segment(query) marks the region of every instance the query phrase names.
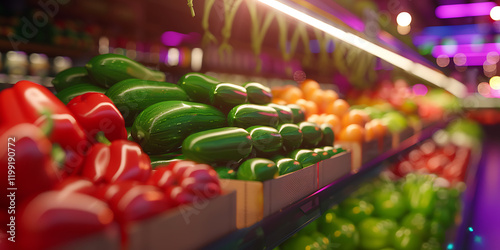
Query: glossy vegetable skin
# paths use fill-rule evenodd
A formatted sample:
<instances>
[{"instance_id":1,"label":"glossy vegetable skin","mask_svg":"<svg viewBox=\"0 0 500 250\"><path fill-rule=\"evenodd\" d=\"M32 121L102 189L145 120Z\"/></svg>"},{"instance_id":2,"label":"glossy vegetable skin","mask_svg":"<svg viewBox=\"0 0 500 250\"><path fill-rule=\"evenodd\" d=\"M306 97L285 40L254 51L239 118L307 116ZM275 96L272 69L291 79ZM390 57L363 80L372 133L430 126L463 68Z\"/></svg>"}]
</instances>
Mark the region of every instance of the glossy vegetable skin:
<instances>
[{"instance_id":1,"label":"glossy vegetable skin","mask_svg":"<svg viewBox=\"0 0 500 250\"><path fill-rule=\"evenodd\" d=\"M210 104L226 112L230 111L234 107L241 104L247 103L247 93L245 88L238 85L233 84L229 83L220 83L215 85L210 93Z\"/></svg>"},{"instance_id":2,"label":"glossy vegetable skin","mask_svg":"<svg viewBox=\"0 0 500 250\"><path fill-rule=\"evenodd\" d=\"M124 56L115 54L104 54L93 57L85 66L90 77L98 84L106 88L110 87L118 82L128 79L134 78L146 80L159 81L165 81L165 75L163 72L152 70L137 62Z\"/></svg>"},{"instance_id":3,"label":"glossy vegetable skin","mask_svg":"<svg viewBox=\"0 0 500 250\"><path fill-rule=\"evenodd\" d=\"M266 106L268 106L274 108L278 114L279 122L279 124L292 123L293 121L293 116L292 111L288 106L271 103Z\"/></svg>"},{"instance_id":4,"label":"glossy vegetable skin","mask_svg":"<svg viewBox=\"0 0 500 250\"><path fill-rule=\"evenodd\" d=\"M52 81L52 83L57 92L59 92L69 87L79 84L92 84L92 82L85 67L72 67L58 73L54 78Z\"/></svg>"},{"instance_id":5,"label":"glossy vegetable skin","mask_svg":"<svg viewBox=\"0 0 500 250\"><path fill-rule=\"evenodd\" d=\"M262 158L255 158L244 161L240 166L237 172L237 179L241 180L256 181L263 181L273 179L278 172L278 169L273 161Z\"/></svg>"},{"instance_id":6,"label":"glossy vegetable skin","mask_svg":"<svg viewBox=\"0 0 500 250\"><path fill-rule=\"evenodd\" d=\"M288 104L287 106L291 109L292 113L293 123L297 124L302 122L306 120L305 117L305 112L302 108L302 107L296 104Z\"/></svg>"},{"instance_id":7,"label":"glossy vegetable skin","mask_svg":"<svg viewBox=\"0 0 500 250\"><path fill-rule=\"evenodd\" d=\"M299 124L299 127L302 132L303 136L302 148L313 148L317 146L319 144L323 137L322 132L320 127L314 123L310 122L303 122Z\"/></svg>"},{"instance_id":8,"label":"glossy vegetable skin","mask_svg":"<svg viewBox=\"0 0 500 250\"><path fill-rule=\"evenodd\" d=\"M243 85L246 89L248 96L248 101L253 104L266 104L271 102L272 98L271 90L267 87L259 83L254 82L250 82Z\"/></svg>"},{"instance_id":9,"label":"glossy vegetable skin","mask_svg":"<svg viewBox=\"0 0 500 250\"><path fill-rule=\"evenodd\" d=\"M251 104L243 104L235 107L228 113L227 119L229 126L232 126L246 128L253 126L260 125L265 126L276 127L279 121L278 116L276 110L270 107Z\"/></svg>"},{"instance_id":10,"label":"glossy vegetable skin","mask_svg":"<svg viewBox=\"0 0 500 250\"><path fill-rule=\"evenodd\" d=\"M185 91L192 101L208 104L210 104L210 94L215 86L220 82L212 77L205 75L201 73L196 73L192 72L194 73L189 73L181 77L178 82L178 85Z\"/></svg>"},{"instance_id":11,"label":"glossy vegetable skin","mask_svg":"<svg viewBox=\"0 0 500 250\"><path fill-rule=\"evenodd\" d=\"M174 151L179 148L186 137L194 133L206 130L222 127L226 125L226 117L222 112L211 106L203 104L183 101L165 101L153 105L145 109L136 119L132 127L132 135L135 141L141 145L145 152L152 154L162 154Z\"/></svg>"},{"instance_id":12,"label":"glossy vegetable skin","mask_svg":"<svg viewBox=\"0 0 500 250\"><path fill-rule=\"evenodd\" d=\"M283 139L283 148L285 152L290 152L294 150L299 148L302 143L303 137L302 132L299 127L298 125L289 123L290 124L282 124L277 127L278 131L281 135Z\"/></svg>"},{"instance_id":13,"label":"glossy vegetable skin","mask_svg":"<svg viewBox=\"0 0 500 250\"><path fill-rule=\"evenodd\" d=\"M294 159L300 162L304 168L310 166L319 162L322 160L320 156L315 152L311 150L305 149L297 149L299 150L295 150L290 153L290 158Z\"/></svg>"},{"instance_id":14,"label":"glossy vegetable skin","mask_svg":"<svg viewBox=\"0 0 500 250\"><path fill-rule=\"evenodd\" d=\"M238 161L248 156L252 150L252 141L248 132L242 128L230 127L226 127L224 128L212 129L192 134L185 139L182 145L182 150L183 154L187 159L203 163L214 163Z\"/></svg>"},{"instance_id":15,"label":"glossy vegetable skin","mask_svg":"<svg viewBox=\"0 0 500 250\"><path fill-rule=\"evenodd\" d=\"M333 127L329 124L325 123L320 126L322 133L322 138L321 143L320 141L321 146L333 146L334 142L335 135L334 134Z\"/></svg>"},{"instance_id":16,"label":"glossy vegetable skin","mask_svg":"<svg viewBox=\"0 0 500 250\"><path fill-rule=\"evenodd\" d=\"M299 162L291 158L283 158L275 160L276 165L278 169L278 173L280 176L283 175L302 169L302 164Z\"/></svg>"},{"instance_id":17,"label":"glossy vegetable skin","mask_svg":"<svg viewBox=\"0 0 500 250\"><path fill-rule=\"evenodd\" d=\"M103 133L106 138L112 141L122 139L127 139L127 133L122 115L120 113L109 98L103 94L99 93L87 93L76 97L67 104L68 109L71 111L75 118L85 131L90 138L94 139L99 132Z\"/></svg>"},{"instance_id":18,"label":"glossy vegetable skin","mask_svg":"<svg viewBox=\"0 0 500 250\"><path fill-rule=\"evenodd\" d=\"M113 102L123 115L127 126L132 125L135 119L143 110L152 105L164 101L170 101L172 100L185 101L189 100L187 94L177 85L170 83L136 79L128 79L119 82L109 88L105 93Z\"/></svg>"},{"instance_id":19,"label":"glossy vegetable skin","mask_svg":"<svg viewBox=\"0 0 500 250\"><path fill-rule=\"evenodd\" d=\"M264 126L253 126L246 129L249 133L251 138L253 147L261 154L271 154L279 151L282 147L282 137L280 133L275 128Z\"/></svg>"},{"instance_id":20,"label":"glossy vegetable skin","mask_svg":"<svg viewBox=\"0 0 500 250\"><path fill-rule=\"evenodd\" d=\"M77 84L68 87L61 91L56 94L56 97L60 99L64 104L68 104L72 99L80 95L87 93L104 93L107 91L106 90L100 87L94 85L88 84Z\"/></svg>"}]
</instances>

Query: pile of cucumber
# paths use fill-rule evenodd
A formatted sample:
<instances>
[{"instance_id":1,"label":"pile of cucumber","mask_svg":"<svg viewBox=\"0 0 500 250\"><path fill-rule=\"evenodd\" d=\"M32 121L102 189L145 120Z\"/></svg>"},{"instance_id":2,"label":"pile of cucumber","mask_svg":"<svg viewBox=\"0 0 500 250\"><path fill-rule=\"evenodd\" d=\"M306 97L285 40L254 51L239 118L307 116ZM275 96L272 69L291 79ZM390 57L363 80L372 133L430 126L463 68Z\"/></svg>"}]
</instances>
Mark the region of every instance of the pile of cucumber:
<instances>
[{"instance_id":1,"label":"pile of cucumber","mask_svg":"<svg viewBox=\"0 0 500 250\"><path fill-rule=\"evenodd\" d=\"M212 165L222 178L263 181L307 167L341 152L342 148L333 148L334 136L332 127L327 124L321 126L305 121L304 111L297 105L280 105L271 103L272 98L270 89L258 83L252 82L240 86L235 84L221 82L214 78L200 73L189 73L180 78L177 84L165 82L165 75L161 72L150 69L124 56L111 54L95 56L85 67L74 67L59 73L53 81L58 97L67 104L73 97L89 92L102 92L112 100L124 118L130 134L129 139L139 143L145 152L149 154L153 168L182 158Z\"/></svg>"}]
</instances>

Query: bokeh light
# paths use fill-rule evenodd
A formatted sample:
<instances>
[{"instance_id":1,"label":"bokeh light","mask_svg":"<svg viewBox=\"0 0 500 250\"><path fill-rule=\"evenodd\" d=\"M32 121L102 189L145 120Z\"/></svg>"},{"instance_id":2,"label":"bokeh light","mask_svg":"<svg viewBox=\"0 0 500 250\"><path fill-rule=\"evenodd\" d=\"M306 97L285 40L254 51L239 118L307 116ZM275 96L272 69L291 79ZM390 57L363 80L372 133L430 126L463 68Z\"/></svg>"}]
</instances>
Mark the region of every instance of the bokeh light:
<instances>
[{"instance_id":1,"label":"bokeh light","mask_svg":"<svg viewBox=\"0 0 500 250\"><path fill-rule=\"evenodd\" d=\"M500 76L494 76L491 78L490 79L489 83L491 88L496 90L500 90Z\"/></svg>"},{"instance_id":2,"label":"bokeh light","mask_svg":"<svg viewBox=\"0 0 500 250\"><path fill-rule=\"evenodd\" d=\"M439 55L436 59L436 61L437 65L441 67L445 67L449 65L450 61L449 57L447 55L441 54L443 55Z\"/></svg>"},{"instance_id":3,"label":"bokeh light","mask_svg":"<svg viewBox=\"0 0 500 250\"><path fill-rule=\"evenodd\" d=\"M411 30L411 26L402 26L398 25L397 28L398 33L402 35L407 35Z\"/></svg>"},{"instance_id":4,"label":"bokeh light","mask_svg":"<svg viewBox=\"0 0 500 250\"><path fill-rule=\"evenodd\" d=\"M459 54L455 54L454 58L453 56L453 61L455 65L460 66L464 66L466 64L467 60L467 59L466 55L462 53L457 53Z\"/></svg>"},{"instance_id":5,"label":"bokeh light","mask_svg":"<svg viewBox=\"0 0 500 250\"><path fill-rule=\"evenodd\" d=\"M499 62L500 58L499 54L495 51L492 51L487 54L487 62L492 63L490 64L495 64Z\"/></svg>"},{"instance_id":6,"label":"bokeh light","mask_svg":"<svg viewBox=\"0 0 500 250\"><path fill-rule=\"evenodd\" d=\"M500 20L500 6L497 6L493 7L490 11L490 16L493 20L497 21Z\"/></svg>"},{"instance_id":7,"label":"bokeh light","mask_svg":"<svg viewBox=\"0 0 500 250\"><path fill-rule=\"evenodd\" d=\"M425 85L421 84L415 84L414 86L413 84L412 90L415 95L420 95L422 96L427 94L428 90L428 89Z\"/></svg>"},{"instance_id":8,"label":"bokeh light","mask_svg":"<svg viewBox=\"0 0 500 250\"><path fill-rule=\"evenodd\" d=\"M478 93L482 95L483 96L488 97L490 94L491 90L490 85L486 82L480 82L477 87Z\"/></svg>"},{"instance_id":9,"label":"bokeh light","mask_svg":"<svg viewBox=\"0 0 500 250\"><path fill-rule=\"evenodd\" d=\"M407 12L402 12L400 13L399 13L396 20L397 20L397 24L401 26L409 26L411 23L412 19L411 15Z\"/></svg>"}]
</instances>

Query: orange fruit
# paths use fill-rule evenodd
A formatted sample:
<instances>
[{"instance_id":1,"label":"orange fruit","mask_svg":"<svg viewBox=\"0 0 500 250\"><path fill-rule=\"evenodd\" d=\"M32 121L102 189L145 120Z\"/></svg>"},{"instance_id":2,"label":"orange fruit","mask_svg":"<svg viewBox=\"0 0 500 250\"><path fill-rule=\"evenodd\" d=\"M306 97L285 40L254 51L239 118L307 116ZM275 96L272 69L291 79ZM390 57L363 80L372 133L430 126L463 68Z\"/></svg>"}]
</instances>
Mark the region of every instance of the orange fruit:
<instances>
[{"instance_id":1,"label":"orange fruit","mask_svg":"<svg viewBox=\"0 0 500 250\"><path fill-rule=\"evenodd\" d=\"M277 87L273 87L271 90L272 95L274 98L278 98L281 97L286 90L288 86L279 86Z\"/></svg>"},{"instance_id":2,"label":"orange fruit","mask_svg":"<svg viewBox=\"0 0 500 250\"><path fill-rule=\"evenodd\" d=\"M357 124L350 124L341 131L339 136L339 140L344 141L362 142L364 138L364 128Z\"/></svg>"},{"instance_id":3,"label":"orange fruit","mask_svg":"<svg viewBox=\"0 0 500 250\"><path fill-rule=\"evenodd\" d=\"M324 123L324 120L327 114L322 113L322 114L319 115L317 120L317 124L320 125Z\"/></svg>"},{"instance_id":4,"label":"orange fruit","mask_svg":"<svg viewBox=\"0 0 500 250\"><path fill-rule=\"evenodd\" d=\"M325 90L323 94L323 102L320 106L320 111L322 112L326 112L328 106L332 104L334 101L338 99L338 95L335 91L331 90Z\"/></svg>"},{"instance_id":5,"label":"orange fruit","mask_svg":"<svg viewBox=\"0 0 500 250\"><path fill-rule=\"evenodd\" d=\"M326 113L331 114L333 114L340 118L344 116L348 111L350 106L349 105L345 100L341 99L336 99L332 104L327 106L327 108Z\"/></svg>"},{"instance_id":6,"label":"orange fruit","mask_svg":"<svg viewBox=\"0 0 500 250\"><path fill-rule=\"evenodd\" d=\"M329 115L326 115L323 121L325 123L326 123L330 124L333 128L334 133L337 137L342 129L341 121L340 120L337 116L332 114L327 114Z\"/></svg>"},{"instance_id":7,"label":"orange fruit","mask_svg":"<svg viewBox=\"0 0 500 250\"><path fill-rule=\"evenodd\" d=\"M309 97L308 99L306 95L306 99L307 99L314 102L319 106L321 106L323 104L324 98L324 91L320 89L316 89L318 90L314 90Z\"/></svg>"},{"instance_id":8,"label":"orange fruit","mask_svg":"<svg viewBox=\"0 0 500 250\"><path fill-rule=\"evenodd\" d=\"M317 104L311 101L307 101L305 104L305 116L308 117L314 114L318 114L318 109Z\"/></svg>"},{"instance_id":9,"label":"orange fruit","mask_svg":"<svg viewBox=\"0 0 500 250\"><path fill-rule=\"evenodd\" d=\"M309 122L317 123L317 121L319 117L319 115L315 114L312 115L307 118L308 123Z\"/></svg>"},{"instance_id":10,"label":"orange fruit","mask_svg":"<svg viewBox=\"0 0 500 250\"><path fill-rule=\"evenodd\" d=\"M365 141L370 141L376 138L375 133L374 127L372 123L369 122L365 124Z\"/></svg>"},{"instance_id":11,"label":"orange fruit","mask_svg":"<svg viewBox=\"0 0 500 250\"><path fill-rule=\"evenodd\" d=\"M375 138L380 138L385 136L387 132L387 128L385 124L379 119L373 119L370 123L373 128Z\"/></svg>"},{"instance_id":12,"label":"orange fruit","mask_svg":"<svg viewBox=\"0 0 500 250\"><path fill-rule=\"evenodd\" d=\"M307 79L303 81L299 86L303 93L307 100L311 96L314 91L320 89L320 85L316 81L309 79Z\"/></svg>"},{"instance_id":13,"label":"orange fruit","mask_svg":"<svg viewBox=\"0 0 500 250\"><path fill-rule=\"evenodd\" d=\"M365 124L369 119L368 115L363 111L361 110L350 110L348 113L343 116L342 121L342 126L345 127L346 127L351 124L357 124L363 127L365 126Z\"/></svg>"},{"instance_id":14,"label":"orange fruit","mask_svg":"<svg viewBox=\"0 0 500 250\"><path fill-rule=\"evenodd\" d=\"M284 92L281 96L281 100L282 99L288 103L297 103L295 102L303 97L302 92L300 89L294 86L289 86Z\"/></svg>"},{"instance_id":15,"label":"orange fruit","mask_svg":"<svg viewBox=\"0 0 500 250\"><path fill-rule=\"evenodd\" d=\"M285 105L288 103L282 99L278 98L272 98L272 103L283 105Z\"/></svg>"}]
</instances>

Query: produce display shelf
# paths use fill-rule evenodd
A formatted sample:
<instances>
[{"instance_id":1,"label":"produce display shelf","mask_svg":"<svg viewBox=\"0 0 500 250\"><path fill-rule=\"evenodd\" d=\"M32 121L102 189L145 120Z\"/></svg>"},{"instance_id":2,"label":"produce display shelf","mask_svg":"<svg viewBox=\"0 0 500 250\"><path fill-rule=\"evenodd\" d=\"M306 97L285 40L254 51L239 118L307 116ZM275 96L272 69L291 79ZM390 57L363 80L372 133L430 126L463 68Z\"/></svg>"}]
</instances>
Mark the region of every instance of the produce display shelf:
<instances>
[{"instance_id":1,"label":"produce display shelf","mask_svg":"<svg viewBox=\"0 0 500 250\"><path fill-rule=\"evenodd\" d=\"M389 165L383 163L388 160L392 160L416 146L422 141L431 137L436 131L445 127L449 121L440 121L422 130L420 133L416 134L400 143L398 147L387 151L363 165L358 173L348 175L330 184L274 214L269 216L249 227L238 230L208 245L203 249L272 249L280 244L311 222L318 218L327 210L334 205L339 203L346 198L353 192L357 190L361 185L378 176L379 173Z\"/></svg>"}]
</instances>

